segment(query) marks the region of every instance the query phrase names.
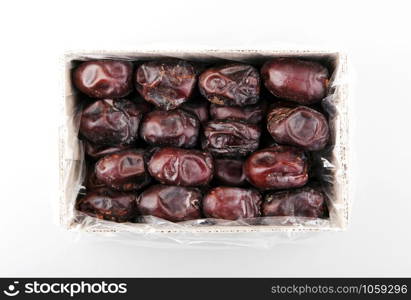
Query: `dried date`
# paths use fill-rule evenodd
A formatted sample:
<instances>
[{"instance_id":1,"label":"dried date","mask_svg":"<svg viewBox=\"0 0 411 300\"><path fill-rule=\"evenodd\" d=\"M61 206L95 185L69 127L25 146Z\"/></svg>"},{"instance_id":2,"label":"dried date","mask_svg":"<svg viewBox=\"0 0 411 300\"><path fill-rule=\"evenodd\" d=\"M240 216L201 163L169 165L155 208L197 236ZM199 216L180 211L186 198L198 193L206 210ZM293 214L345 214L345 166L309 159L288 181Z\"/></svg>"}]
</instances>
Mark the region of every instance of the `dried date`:
<instances>
[{"instance_id":1,"label":"dried date","mask_svg":"<svg viewBox=\"0 0 411 300\"><path fill-rule=\"evenodd\" d=\"M188 62L181 60L166 60L164 61L158 61L146 62L139 66L136 72L136 87L141 96L147 101L155 105L161 109L168 110L176 108L186 101L191 97L196 81L196 73L193 65Z\"/></svg>"},{"instance_id":2,"label":"dried date","mask_svg":"<svg viewBox=\"0 0 411 300\"><path fill-rule=\"evenodd\" d=\"M73 84L82 92L93 98L97 98L101 99L106 98L121 98L127 96L132 90L132 74L133 68L130 62L123 61L102 60L83 62L80 66L76 68L73 74Z\"/></svg>"},{"instance_id":3,"label":"dried date","mask_svg":"<svg viewBox=\"0 0 411 300\"><path fill-rule=\"evenodd\" d=\"M202 95L211 102L216 104L230 106L242 106L255 104L259 100L260 84L260 79L258 71L253 66L241 64L231 64L208 69L201 74L199 78L199 88Z\"/></svg>"},{"instance_id":4,"label":"dried date","mask_svg":"<svg viewBox=\"0 0 411 300\"><path fill-rule=\"evenodd\" d=\"M137 207L140 214L144 216L149 215L175 222L197 219L201 217L201 204L202 194L197 188L189 188L177 186L163 185L154 185L143 192L137 199Z\"/></svg>"},{"instance_id":5,"label":"dried date","mask_svg":"<svg viewBox=\"0 0 411 300\"><path fill-rule=\"evenodd\" d=\"M126 193L109 189L110 188L101 188L87 193L84 197L80 198L76 206L79 211L96 218L118 222L124 222L128 221L136 216L136 196L131 193Z\"/></svg>"},{"instance_id":6,"label":"dried date","mask_svg":"<svg viewBox=\"0 0 411 300\"><path fill-rule=\"evenodd\" d=\"M181 147L188 148L194 147L198 141L200 123L197 117L181 109L175 109L177 110L165 111L158 110L148 113L142 121L140 133L141 137L147 142L152 145Z\"/></svg>"},{"instance_id":7,"label":"dried date","mask_svg":"<svg viewBox=\"0 0 411 300\"><path fill-rule=\"evenodd\" d=\"M145 186L150 182L150 178L146 168L143 150L131 149L133 150L126 150L108 155L102 158L96 163L95 170L97 179L113 189L125 191L135 191L140 189Z\"/></svg>"},{"instance_id":8,"label":"dried date","mask_svg":"<svg viewBox=\"0 0 411 300\"><path fill-rule=\"evenodd\" d=\"M210 218L233 220L258 217L261 215L261 208L262 198L259 192L252 189L247 189L235 187L216 187L208 192L208 193L203 200L203 211L206 216Z\"/></svg>"},{"instance_id":9,"label":"dried date","mask_svg":"<svg viewBox=\"0 0 411 300\"><path fill-rule=\"evenodd\" d=\"M295 108L281 107L273 109L269 114L267 118L267 128L274 140L279 143L297 146L305 150L314 151L323 149L327 144L329 137L329 129L327 121L323 115L317 111L304 106L299 106Z\"/></svg>"},{"instance_id":10,"label":"dried date","mask_svg":"<svg viewBox=\"0 0 411 300\"><path fill-rule=\"evenodd\" d=\"M111 145L130 144L138 138L138 134L139 124L142 117L142 113L133 101L125 99L114 100L108 99L95 101L85 108L82 113L80 125L80 134L93 143L97 145Z\"/></svg>"},{"instance_id":11,"label":"dried date","mask_svg":"<svg viewBox=\"0 0 411 300\"><path fill-rule=\"evenodd\" d=\"M308 163L307 158L304 152L297 148L289 146L276 146L260 150L250 155L245 162L244 167L244 172L248 181L257 188L265 190L272 189L282 189L296 187L300 187L306 184L308 180Z\"/></svg>"},{"instance_id":12,"label":"dried date","mask_svg":"<svg viewBox=\"0 0 411 300\"><path fill-rule=\"evenodd\" d=\"M320 190L309 187L305 187L300 189L283 191L276 192L266 195L265 200L262 206L263 216L296 216L316 218L320 218L324 216L325 198L324 194Z\"/></svg>"},{"instance_id":13,"label":"dried date","mask_svg":"<svg viewBox=\"0 0 411 300\"><path fill-rule=\"evenodd\" d=\"M218 156L244 156L254 151L258 148L261 131L257 125L233 121L210 121L204 129L204 137L202 141L202 148Z\"/></svg>"},{"instance_id":14,"label":"dried date","mask_svg":"<svg viewBox=\"0 0 411 300\"><path fill-rule=\"evenodd\" d=\"M209 153L196 150L189 150L169 147L160 149L153 154L148 164L148 168L151 176L162 183L167 184L186 186L198 186L205 185L212 179L213 175L214 166L212 157Z\"/></svg>"},{"instance_id":15,"label":"dried date","mask_svg":"<svg viewBox=\"0 0 411 300\"><path fill-rule=\"evenodd\" d=\"M310 105L323 99L326 95L329 79L329 71L322 65L320 63L293 58L278 58L269 61L264 64L261 70L261 75L265 85L270 92L277 97L297 102L304 105Z\"/></svg>"}]
</instances>

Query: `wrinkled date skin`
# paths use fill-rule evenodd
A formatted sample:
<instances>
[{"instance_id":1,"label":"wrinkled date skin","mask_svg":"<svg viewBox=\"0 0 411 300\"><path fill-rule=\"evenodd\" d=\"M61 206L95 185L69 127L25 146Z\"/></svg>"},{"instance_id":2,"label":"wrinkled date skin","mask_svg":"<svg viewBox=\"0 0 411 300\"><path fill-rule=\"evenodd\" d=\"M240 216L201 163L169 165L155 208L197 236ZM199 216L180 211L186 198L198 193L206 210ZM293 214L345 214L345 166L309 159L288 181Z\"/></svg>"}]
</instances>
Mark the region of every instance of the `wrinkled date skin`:
<instances>
[{"instance_id":1,"label":"wrinkled date skin","mask_svg":"<svg viewBox=\"0 0 411 300\"><path fill-rule=\"evenodd\" d=\"M272 109L267 118L267 129L275 141L281 144L285 144L297 146L305 150L312 151L322 150L327 144L329 137L329 129L327 121L323 115L317 111L304 106L300 106L295 108L289 108L285 107Z\"/></svg>"},{"instance_id":2,"label":"wrinkled date skin","mask_svg":"<svg viewBox=\"0 0 411 300\"><path fill-rule=\"evenodd\" d=\"M140 66L138 68L136 72L136 87L141 96L147 101L155 105L161 109L168 110L176 108L189 99L191 96L197 80L194 66L187 62L182 60L168 60L166 61L155 61L144 63Z\"/></svg>"},{"instance_id":3,"label":"wrinkled date skin","mask_svg":"<svg viewBox=\"0 0 411 300\"><path fill-rule=\"evenodd\" d=\"M269 61L264 64L261 70L261 74L264 84L271 93L277 97L297 102L304 105L310 105L323 99L326 95L329 79L329 73L327 69L319 63L311 61L307 61L293 58L278 58Z\"/></svg>"},{"instance_id":4,"label":"wrinkled date skin","mask_svg":"<svg viewBox=\"0 0 411 300\"><path fill-rule=\"evenodd\" d=\"M103 99L104 98L121 98L127 96L132 90L132 78L133 68L131 62L121 61L100 60L96 61L90 61L82 63L78 68L76 68L73 74L73 83L80 91L93 98Z\"/></svg>"},{"instance_id":5,"label":"wrinkled date skin","mask_svg":"<svg viewBox=\"0 0 411 300\"><path fill-rule=\"evenodd\" d=\"M146 169L144 157L144 150L132 149L134 150L126 150L108 155L100 159L96 164L95 171L97 179L106 185L114 189L125 191L136 191L147 185L150 181L149 175Z\"/></svg>"},{"instance_id":6,"label":"wrinkled date skin","mask_svg":"<svg viewBox=\"0 0 411 300\"><path fill-rule=\"evenodd\" d=\"M124 222L128 221L136 216L136 196L131 193L126 193L109 189L110 188L101 188L96 190L95 190L88 193L77 202L77 209L82 212L93 217L106 220L118 222Z\"/></svg>"},{"instance_id":7,"label":"wrinkled date skin","mask_svg":"<svg viewBox=\"0 0 411 300\"><path fill-rule=\"evenodd\" d=\"M228 106L242 106L255 104L259 100L260 86L260 79L258 71L253 66L241 64L231 64L208 69L201 74L199 78L199 88L202 95L211 102L216 104Z\"/></svg>"},{"instance_id":8,"label":"wrinkled date skin","mask_svg":"<svg viewBox=\"0 0 411 300\"><path fill-rule=\"evenodd\" d=\"M245 175L243 171L243 165L244 161L239 159L222 158L214 159L214 166L215 170L214 177L218 182L224 185L235 186L239 186L243 185L246 181Z\"/></svg>"},{"instance_id":9,"label":"wrinkled date skin","mask_svg":"<svg viewBox=\"0 0 411 300\"><path fill-rule=\"evenodd\" d=\"M112 145L129 144L135 141L138 137L139 124L143 114L141 112L133 101L125 99L116 100L106 99L96 101L85 108L82 113L80 128L81 135L91 142L97 145Z\"/></svg>"},{"instance_id":10,"label":"wrinkled date skin","mask_svg":"<svg viewBox=\"0 0 411 300\"><path fill-rule=\"evenodd\" d=\"M140 135L146 142L152 145L181 147L188 148L194 147L197 143L199 134L200 123L197 117L181 109L175 109L177 110L165 111L159 110L153 111L145 115L141 125Z\"/></svg>"},{"instance_id":11,"label":"wrinkled date skin","mask_svg":"<svg viewBox=\"0 0 411 300\"><path fill-rule=\"evenodd\" d=\"M255 124L259 123L263 119L264 111L261 105L254 105L242 107L228 106L222 106L214 104L211 104L210 109L210 113L211 119L216 120L234 120L243 121L248 123Z\"/></svg>"},{"instance_id":12,"label":"wrinkled date skin","mask_svg":"<svg viewBox=\"0 0 411 300\"><path fill-rule=\"evenodd\" d=\"M140 214L144 216L149 215L175 222L197 219L201 217L201 204L202 194L198 189L175 186L163 185L154 185L143 192L137 199L137 207Z\"/></svg>"},{"instance_id":13,"label":"wrinkled date skin","mask_svg":"<svg viewBox=\"0 0 411 300\"><path fill-rule=\"evenodd\" d=\"M184 103L181 105L181 109L182 109L195 115L196 115L199 120L201 124L205 124L208 122L209 118L209 102L205 100L194 99Z\"/></svg>"},{"instance_id":14,"label":"wrinkled date skin","mask_svg":"<svg viewBox=\"0 0 411 300\"><path fill-rule=\"evenodd\" d=\"M304 152L297 148L289 146L276 146L260 150L250 155L245 162L244 167L244 172L248 181L256 187L263 190L276 189L283 189L295 187L300 187L306 184L308 180L308 163L307 158Z\"/></svg>"},{"instance_id":15,"label":"wrinkled date skin","mask_svg":"<svg viewBox=\"0 0 411 300\"><path fill-rule=\"evenodd\" d=\"M305 187L300 189L283 191L276 192L266 195L265 200L262 206L263 216L296 216L316 218L320 218L324 216L325 196L320 190L309 187Z\"/></svg>"},{"instance_id":16,"label":"wrinkled date skin","mask_svg":"<svg viewBox=\"0 0 411 300\"><path fill-rule=\"evenodd\" d=\"M95 164L89 163L86 166L86 176L84 182L84 186L85 186L87 190L94 190L102 187L106 187L106 185L98 179L97 178L95 172Z\"/></svg>"},{"instance_id":17,"label":"wrinkled date skin","mask_svg":"<svg viewBox=\"0 0 411 300\"><path fill-rule=\"evenodd\" d=\"M189 150L169 147L157 150L152 156L148 164L148 168L151 176L160 182L166 184L185 186L202 186L208 184L213 177L214 165L212 156L209 153L196 150Z\"/></svg>"},{"instance_id":18,"label":"wrinkled date skin","mask_svg":"<svg viewBox=\"0 0 411 300\"><path fill-rule=\"evenodd\" d=\"M127 145L117 145L113 146L101 145L96 145L88 141L85 141L85 150L88 156L89 156L94 159L98 159L109 154L132 148L131 147L133 146Z\"/></svg>"},{"instance_id":19,"label":"wrinkled date skin","mask_svg":"<svg viewBox=\"0 0 411 300\"><path fill-rule=\"evenodd\" d=\"M258 148L261 131L257 125L233 121L210 121L204 129L204 136L202 143L203 148L218 156L244 156L254 151Z\"/></svg>"},{"instance_id":20,"label":"wrinkled date skin","mask_svg":"<svg viewBox=\"0 0 411 300\"><path fill-rule=\"evenodd\" d=\"M208 193L203 200L203 211L206 216L210 218L233 220L258 217L261 215L261 207L262 199L261 194L254 190L235 187L216 187L208 192Z\"/></svg>"}]
</instances>

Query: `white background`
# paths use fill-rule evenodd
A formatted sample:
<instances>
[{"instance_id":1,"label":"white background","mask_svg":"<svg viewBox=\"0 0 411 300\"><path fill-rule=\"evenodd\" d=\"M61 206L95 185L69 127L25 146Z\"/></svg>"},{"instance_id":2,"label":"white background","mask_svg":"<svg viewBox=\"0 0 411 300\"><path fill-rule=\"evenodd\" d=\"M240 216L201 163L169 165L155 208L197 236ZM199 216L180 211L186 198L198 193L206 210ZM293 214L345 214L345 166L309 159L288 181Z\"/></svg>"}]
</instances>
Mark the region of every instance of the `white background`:
<instances>
[{"instance_id":1,"label":"white background","mask_svg":"<svg viewBox=\"0 0 411 300\"><path fill-rule=\"evenodd\" d=\"M0 276L280 276L411 276L411 244L410 239L411 195L411 132L411 60L410 11L405 2L393 1L293 1L153 1L2 1L0 5L0 103L1 154L0 159ZM74 241L72 235L60 229L54 220L58 181L57 127L60 121L61 87L61 56L65 50L87 49L190 48L266 48L292 44L346 50L356 71L355 110L356 172L356 187L351 226L347 232L320 235L311 239L278 245L270 249L153 249L114 243L84 240Z\"/></svg>"}]
</instances>

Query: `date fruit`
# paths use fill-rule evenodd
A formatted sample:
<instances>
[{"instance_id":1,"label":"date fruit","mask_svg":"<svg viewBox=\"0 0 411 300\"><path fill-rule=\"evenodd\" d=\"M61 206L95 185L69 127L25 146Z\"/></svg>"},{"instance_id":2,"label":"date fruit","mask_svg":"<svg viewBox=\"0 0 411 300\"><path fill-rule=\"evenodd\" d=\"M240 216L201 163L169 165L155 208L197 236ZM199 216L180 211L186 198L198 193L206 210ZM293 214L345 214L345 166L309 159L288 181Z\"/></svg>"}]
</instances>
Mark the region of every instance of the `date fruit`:
<instances>
[{"instance_id":1,"label":"date fruit","mask_svg":"<svg viewBox=\"0 0 411 300\"><path fill-rule=\"evenodd\" d=\"M261 215L261 208L262 198L259 192L252 189L247 189L235 187L216 187L208 192L208 193L203 200L203 211L206 216L210 218L233 220L258 217Z\"/></svg>"},{"instance_id":2,"label":"date fruit","mask_svg":"<svg viewBox=\"0 0 411 300\"><path fill-rule=\"evenodd\" d=\"M266 195L265 200L262 206L263 216L296 216L316 218L320 218L324 216L325 196L320 190L309 187L305 187L300 189L283 191L276 192Z\"/></svg>"},{"instance_id":3,"label":"date fruit","mask_svg":"<svg viewBox=\"0 0 411 300\"><path fill-rule=\"evenodd\" d=\"M125 191L136 191L147 185L150 181L149 175L146 169L144 157L144 150L130 149L132 150L126 150L116 153L110 154L102 158L96 163L95 170L97 179L113 189Z\"/></svg>"},{"instance_id":4,"label":"date fruit","mask_svg":"<svg viewBox=\"0 0 411 300\"><path fill-rule=\"evenodd\" d=\"M204 137L202 141L202 148L209 151L213 154L219 156L244 156L254 151L258 148L261 131L259 127L253 124L249 124L241 122L231 121L210 121L204 129Z\"/></svg>"},{"instance_id":5,"label":"date fruit","mask_svg":"<svg viewBox=\"0 0 411 300\"><path fill-rule=\"evenodd\" d=\"M182 104L180 108L197 116L201 124L205 124L208 122L209 118L209 102L205 100L193 99Z\"/></svg>"},{"instance_id":6,"label":"date fruit","mask_svg":"<svg viewBox=\"0 0 411 300\"><path fill-rule=\"evenodd\" d=\"M138 137L139 124L143 114L141 112L133 101L125 99L114 100L110 99L105 99L96 101L85 108L82 113L80 125L80 131L81 135L91 142L98 145L116 145L133 143Z\"/></svg>"},{"instance_id":7,"label":"date fruit","mask_svg":"<svg viewBox=\"0 0 411 300\"><path fill-rule=\"evenodd\" d=\"M143 192L137 199L137 207L140 214L144 216L149 215L175 222L197 219L201 217L201 204L202 194L197 188L189 188L177 186L161 185L154 185Z\"/></svg>"},{"instance_id":8,"label":"date fruit","mask_svg":"<svg viewBox=\"0 0 411 300\"><path fill-rule=\"evenodd\" d=\"M244 172L248 181L256 187L263 190L274 189L283 189L296 187L300 187L306 184L308 180L308 163L307 158L304 152L297 148L289 146L276 146L260 150L250 155L245 162L244 167Z\"/></svg>"},{"instance_id":9,"label":"date fruit","mask_svg":"<svg viewBox=\"0 0 411 300\"><path fill-rule=\"evenodd\" d=\"M273 109L269 114L267 118L267 128L274 140L279 143L297 146L305 150L314 151L323 149L327 144L329 137L329 129L327 121L323 115L317 111L304 106L299 106L295 108L281 107Z\"/></svg>"},{"instance_id":10,"label":"date fruit","mask_svg":"<svg viewBox=\"0 0 411 300\"><path fill-rule=\"evenodd\" d=\"M241 107L229 106L222 106L214 104L211 104L210 109L210 113L211 119L216 120L232 120L243 121L249 123L256 124L263 120L264 111L261 105L253 105Z\"/></svg>"},{"instance_id":11,"label":"date fruit","mask_svg":"<svg viewBox=\"0 0 411 300\"><path fill-rule=\"evenodd\" d=\"M277 97L297 102L304 105L310 105L323 99L326 95L329 79L329 73L326 67L316 62L292 58L278 58L266 62L261 69L261 75L266 87L271 93Z\"/></svg>"},{"instance_id":12,"label":"date fruit","mask_svg":"<svg viewBox=\"0 0 411 300\"><path fill-rule=\"evenodd\" d=\"M245 175L243 171L243 167L244 161L239 159L222 158L214 159L214 165L215 171L214 178L220 183L224 185L235 186L239 186L243 185L246 181Z\"/></svg>"},{"instance_id":13,"label":"date fruit","mask_svg":"<svg viewBox=\"0 0 411 300\"><path fill-rule=\"evenodd\" d=\"M144 63L137 68L136 75L136 87L141 96L147 101L162 109L166 110L175 109L190 98L196 83L196 73L193 65L188 62L181 60L166 60L164 61L153 61Z\"/></svg>"},{"instance_id":14,"label":"date fruit","mask_svg":"<svg viewBox=\"0 0 411 300\"><path fill-rule=\"evenodd\" d=\"M200 123L197 117L181 109L175 109L177 110L165 111L157 110L146 114L141 124L140 136L147 142L152 145L181 147L188 148L194 147L198 141Z\"/></svg>"},{"instance_id":15,"label":"date fruit","mask_svg":"<svg viewBox=\"0 0 411 300\"><path fill-rule=\"evenodd\" d=\"M77 68L76 68L73 74L73 83L80 91L93 98L97 98L101 99L106 98L121 98L127 96L132 90L132 76L133 70L132 63L124 61L101 60L84 62Z\"/></svg>"},{"instance_id":16,"label":"date fruit","mask_svg":"<svg viewBox=\"0 0 411 300\"><path fill-rule=\"evenodd\" d=\"M77 202L77 209L86 214L96 218L118 222L124 222L128 221L136 216L136 196L131 193L126 193L109 189L110 188L102 188L95 190L88 193Z\"/></svg>"},{"instance_id":17,"label":"date fruit","mask_svg":"<svg viewBox=\"0 0 411 300\"><path fill-rule=\"evenodd\" d=\"M230 106L242 106L255 104L259 100L260 84L260 79L258 71L253 66L241 64L230 64L208 69L201 74L199 78L199 88L202 95L211 102L216 104Z\"/></svg>"},{"instance_id":18,"label":"date fruit","mask_svg":"<svg viewBox=\"0 0 411 300\"><path fill-rule=\"evenodd\" d=\"M185 186L200 186L208 184L213 176L214 166L212 157L209 153L196 150L189 150L169 147L157 150L152 156L148 164L148 168L151 176L160 182L166 184Z\"/></svg>"}]
</instances>

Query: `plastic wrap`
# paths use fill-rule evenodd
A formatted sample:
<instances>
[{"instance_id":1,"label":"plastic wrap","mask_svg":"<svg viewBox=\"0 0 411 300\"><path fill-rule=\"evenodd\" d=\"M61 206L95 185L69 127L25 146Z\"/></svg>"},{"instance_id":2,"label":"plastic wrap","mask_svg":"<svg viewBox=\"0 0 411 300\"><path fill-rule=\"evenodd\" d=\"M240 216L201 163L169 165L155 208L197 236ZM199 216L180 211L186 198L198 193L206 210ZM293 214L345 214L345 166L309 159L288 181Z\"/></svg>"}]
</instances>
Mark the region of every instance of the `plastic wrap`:
<instances>
[{"instance_id":1,"label":"plastic wrap","mask_svg":"<svg viewBox=\"0 0 411 300\"><path fill-rule=\"evenodd\" d=\"M345 230L349 221L350 200L351 196L350 167L349 109L347 59L345 55L339 52L300 50L277 50L273 51L245 50L217 51L165 51L70 53L65 55L64 62L65 66L64 123L61 127L60 133L60 223L64 228L94 236L102 236L134 244L152 246L203 245L208 244L222 247L231 245L269 247L281 241L310 236L315 232ZM97 59L114 59L136 61L147 61L165 57L179 58L194 62L209 63L243 62L259 66L272 57L290 57L288 56L320 61L332 70L328 93L321 103L323 110L327 113L331 136L331 144L316 154L313 161L313 172L317 172L321 180L321 185L326 195L329 218L281 217L263 217L234 221L211 219L200 219L175 223L149 216L139 217L137 223L119 223L102 220L87 215L76 210L75 203L83 188L82 184L86 175L85 146L78 136L81 106L78 93L72 86L71 73L76 62Z\"/></svg>"}]
</instances>

